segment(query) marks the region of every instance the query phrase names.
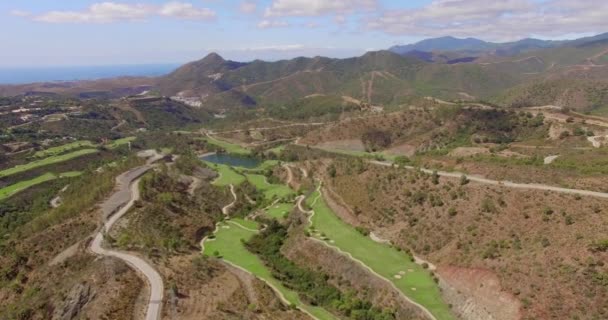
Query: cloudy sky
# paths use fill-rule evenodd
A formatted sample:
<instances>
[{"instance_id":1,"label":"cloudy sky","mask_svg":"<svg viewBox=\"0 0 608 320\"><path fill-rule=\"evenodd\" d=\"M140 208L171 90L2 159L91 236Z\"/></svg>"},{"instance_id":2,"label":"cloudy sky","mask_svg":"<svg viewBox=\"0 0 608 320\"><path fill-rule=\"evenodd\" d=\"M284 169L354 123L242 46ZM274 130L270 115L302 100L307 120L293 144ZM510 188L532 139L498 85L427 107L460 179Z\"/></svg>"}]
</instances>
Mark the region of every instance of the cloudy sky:
<instances>
[{"instance_id":1,"label":"cloudy sky","mask_svg":"<svg viewBox=\"0 0 608 320\"><path fill-rule=\"evenodd\" d=\"M602 0L307 0L72 0L53 1L38 0L21 0L17 1L0 1L0 44L0 66L27 66L179 63L199 58L214 50L228 58L245 61L257 58L272 60L303 55L308 56L321 55L340 57L357 55L369 50L384 49L396 44L406 44L429 37L449 35L460 37L475 37L491 41L506 41L529 37L552 39L574 38L608 31L608 1Z\"/></svg>"}]
</instances>

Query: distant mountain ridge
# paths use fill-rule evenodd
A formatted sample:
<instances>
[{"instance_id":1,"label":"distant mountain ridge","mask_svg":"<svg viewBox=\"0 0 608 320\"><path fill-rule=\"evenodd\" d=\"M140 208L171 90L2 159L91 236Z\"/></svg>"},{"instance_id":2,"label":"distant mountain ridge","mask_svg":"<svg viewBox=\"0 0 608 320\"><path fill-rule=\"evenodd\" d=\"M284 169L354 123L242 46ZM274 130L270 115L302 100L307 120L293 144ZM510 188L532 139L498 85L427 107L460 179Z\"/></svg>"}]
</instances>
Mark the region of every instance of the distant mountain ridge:
<instances>
[{"instance_id":1,"label":"distant mountain ridge","mask_svg":"<svg viewBox=\"0 0 608 320\"><path fill-rule=\"evenodd\" d=\"M461 39L446 37L424 42L419 48L450 48L456 51L409 51L406 55L387 50L367 53L359 57L341 59L322 57L302 57L272 62L257 60L246 63L225 60L216 54L211 54L203 59L185 65L159 80L159 91L166 96L179 96L201 101L202 107L221 112L246 108L294 105L306 105L309 97L327 97L327 101L355 101L367 105L396 106L407 105L411 99L430 96L445 99L490 100L506 105L522 105L537 101L571 101L577 109L583 109L593 105L601 105L605 100L594 87L608 79L608 33L602 35L569 41L550 41L526 39L506 44L495 44L476 39ZM568 97L558 94L546 95L545 84L564 78L566 84L559 87L567 88L567 82L589 79L596 81L578 81L578 91L566 91ZM486 51L478 56L473 55L479 47ZM499 55L490 53L505 52L510 54ZM541 99L544 94L549 98Z\"/></svg>"},{"instance_id":2,"label":"distant mountain ridge","mask_svg":"<svg viewBox=\"0 0 608 320\"><path fill-rule=\"evenodd\" d=\"M396 45L388 49L391 51L403 55L410 55L419 52L462 52L463 56L467 54L474 56L478 56L484 54L494 54L500 56L510 56L533 50L552 48L571 45L579 45L583 43L601 40L608 39L608 33L603 33L591 37L587 37L573 40L563 40L559 41L553 40L544 40L531 38L527 38L512 42L496 43L473 38L458 38L450 36L441 37L437 38L425 39L415 43L406 45Z\"/></svg>"}]
</instances>

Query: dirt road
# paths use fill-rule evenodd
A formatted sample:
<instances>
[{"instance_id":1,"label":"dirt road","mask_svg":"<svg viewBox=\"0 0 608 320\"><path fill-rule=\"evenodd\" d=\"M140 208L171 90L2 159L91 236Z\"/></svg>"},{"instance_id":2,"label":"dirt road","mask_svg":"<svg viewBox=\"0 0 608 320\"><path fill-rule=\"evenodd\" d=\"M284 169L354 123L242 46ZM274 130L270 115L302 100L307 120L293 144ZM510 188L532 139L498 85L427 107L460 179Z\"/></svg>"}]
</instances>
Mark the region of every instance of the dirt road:
<instances>
[{"instance_id":1,"label":"dirt road","mask_svg":"<svg viewBox=\"0 0 608 320\"><path fill-rule=\"evenodd\" d=\"M590 196L608 199L608 193L576 189L572 189L539 184L534 184L518 183L507 181L500 181L489 179L483 177L456 172L452 172L436 171L439 176L451 178L460 178L464 175L468 180L480 183L519 189L521 189L551 191L555 192L571 194L576 194L584 196ZM389 167L394 165L392 162L384 161L377 161L370 161L370 163ZM435 171L427 169L421 169L410 166L403 167L410 170L420 170L426 173L431 174Z\"/></svg>"}]
</instances>

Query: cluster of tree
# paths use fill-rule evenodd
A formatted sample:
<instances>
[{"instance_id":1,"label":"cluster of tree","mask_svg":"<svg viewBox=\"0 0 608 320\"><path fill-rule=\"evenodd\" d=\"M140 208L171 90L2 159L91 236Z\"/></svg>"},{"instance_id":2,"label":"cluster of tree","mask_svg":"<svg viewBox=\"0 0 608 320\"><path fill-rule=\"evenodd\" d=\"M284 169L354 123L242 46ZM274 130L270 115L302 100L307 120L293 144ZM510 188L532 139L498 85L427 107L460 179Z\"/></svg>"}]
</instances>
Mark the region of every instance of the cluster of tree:
<instances>
[{"instance_id":1,"label":"cluster of tree","mask_svg":"<svg viewBox=\"0 0 608 320\"><path fill-rule=\"evenodd\" d=\"M300 267L285 257L280 250L287 236L287 228L273 219L264 231L252 238L246 245L249 250L260 256L265 263L271 268L274 277L283 282L285 286L298 292L303 301L312 305L323 307L349 319L362 320L388 320L395 319L395 313L391 310L374 307L369 301L360 300L354 293L343 293L335 287L328 283L329 277L321 272L316 272Z\"/></svg>"},{"instance_id":2,"label":"cluster of tree","mask_svg":"<svg viewBox=\"0 0 608 320\"><path fill-rule=\"evenodd\" d=\"M385 148L389 146L392 142L392 138L390 133L388 132L376 129L373 129L366 132L362 135L361 139L367 151L374 152Z\"/></svg>"}]
</instances>

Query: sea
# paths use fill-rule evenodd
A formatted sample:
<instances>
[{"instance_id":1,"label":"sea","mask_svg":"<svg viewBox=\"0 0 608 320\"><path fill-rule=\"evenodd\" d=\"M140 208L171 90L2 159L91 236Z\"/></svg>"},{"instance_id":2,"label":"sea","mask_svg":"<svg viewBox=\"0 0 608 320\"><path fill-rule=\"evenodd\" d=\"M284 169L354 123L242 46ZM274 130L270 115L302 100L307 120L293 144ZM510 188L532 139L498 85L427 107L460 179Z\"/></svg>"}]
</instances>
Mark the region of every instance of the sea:
<instances>
[{"instance_id":1,"label":"sea","mask_svg":"<svg viewBox=\"0 0 608 320\"><path fill-rule=\"evenodd\" d=\"M116 65L94 66L77 66L55 67L0 67L0 84L22 84L38 82L67 81L84 80L89 80L127 76L159 76L167 74L179 67L179 64L143 64L141 65Z\"/></svg>"}]
</instances>

